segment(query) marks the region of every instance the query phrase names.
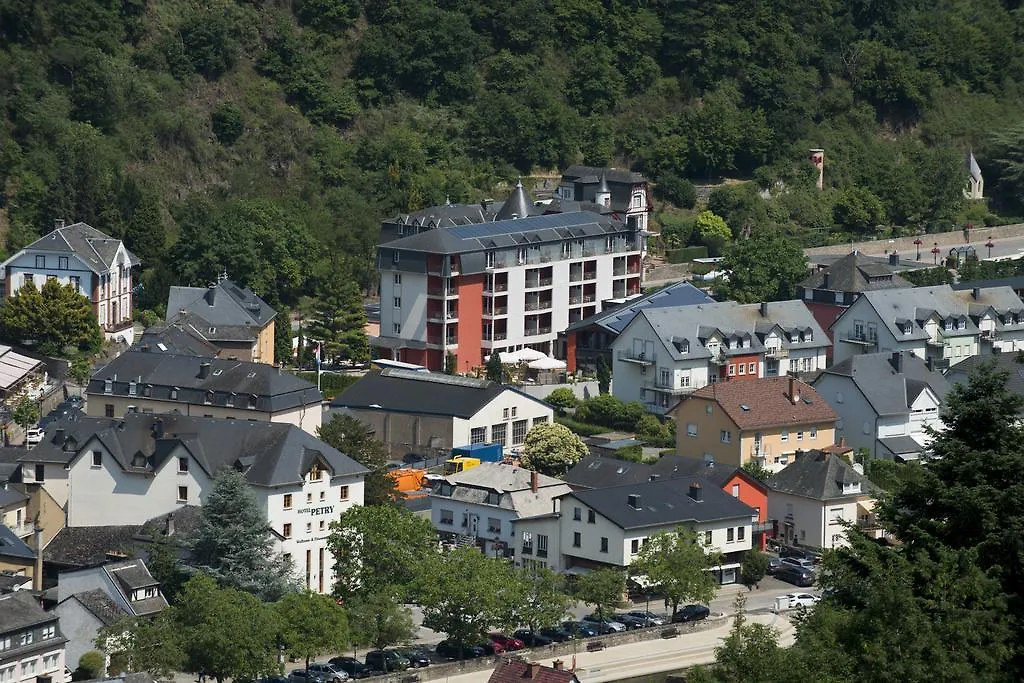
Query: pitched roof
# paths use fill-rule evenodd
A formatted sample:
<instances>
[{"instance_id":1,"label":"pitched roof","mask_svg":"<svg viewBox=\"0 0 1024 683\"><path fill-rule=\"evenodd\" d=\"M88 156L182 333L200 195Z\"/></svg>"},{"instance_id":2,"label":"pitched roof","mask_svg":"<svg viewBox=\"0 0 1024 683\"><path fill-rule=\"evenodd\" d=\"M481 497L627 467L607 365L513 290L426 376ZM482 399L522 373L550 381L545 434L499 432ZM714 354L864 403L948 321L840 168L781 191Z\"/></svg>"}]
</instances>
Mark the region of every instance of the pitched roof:
<instances>
[{"instance_id":1,"label":"pitched roof","mask_svg":"<svg viewBox=\"0 0 1024 683\"><path fill-rule=\"evenodd\" d=\"M552 499L570 492L570 487L564 481L543 475L537 474L538 484L537 492L532 490L531 483L533 472L516 466L499 463L482 463L476 467L446 478L447 482L454 485L450 496L441 496L441 482L434 484L432 498L484 505L488 505L488 492L499 493L497 507L515 511L519 517L526 517L550 511Z\"/></svg>"},{"instance_id":2,"label":"pitched roof","mask_svg":"<svg viewBox=\"0 0 1024 683\"><path fill-rule=\"evenodd\" d=\"M952 366L944 375L949 384L960 384L967 385L969 378L982 364L993 363L997 370L1008 372L1005 386L1007 390L1020 396L1024 396L1024 358L1018 360L1019 353L1000 353L996 354L971 356Z\"/></svg>"},{"instance_id":3,"label":"pitched roof","mask_svg":"<svg viewBox=\"0 0 1024 683\"><path fill-rule=\"evenodd\" d=\"M33 560L36 556L36 552L17 536L10 528L3 524L0 524L0 557L16 558L22 560Z\"/></svg>"},{"instance_id":4,"label":"pitched roof","mask_svg":"<svg viewBox=\"0 0 1024 683\"><path fill-rule=\"evenodd\" d=\"M449 483L484 488L504 492L518 491L531 489L534 472L524 468L502 463L484 462L477 466L445 478ZM565 481L536 472L537 483L540 488L563 485Z\"/></svg>"},{"instance_id":5,"label":"pitched roof","mask_svg":"<svg viewBox=\"0 0 1024 683\"><path fill-rule=\"evenodd\" d=\"M169 323L184 314L206 323L205 328L230 328L240 331L254 326L253 336L276 316L276 311L248 288L242 287L228 279L223 279L209 287L196 287L172 286L169 291L166 318ZM216 338L217 332L212 332L208 338Z\"/></svg>"},{"instance_id":6,"label":"pitched roof","mask_svg":"<svg viewBox=\"0 0 1024 683\"><path fill-rule=\"evenodd\" d=\"M230 399L238 409L248 408L250 397L255 397L255 411L276 412L322 403L322 395L316 386L305 380L267 364L226 359L205 358L167 353L151 353L139 350L127 350L95 373L87 386L87 395L104 395L107 380L112 380L111 395L130 397L133 382L137 396L144 397L144 387L151 384L150 399L196 405L203 404L226 407ZM177 398L171 398L172 389L177 391ZM207 404L209 391L214 393Z\"/></svg>"},{"instance_id":7,"label":"pitched roof","mask_svg":"<svg viewBox=\"0 0 1024 683\"><path fill-rule=\"evenodd\" d=\"M858 251L854 251L836 261L829 266L813 273L798 285L806 289L824 289L830 291L853 292L862 292L879 289L909 288L915 286L897 274L896 270L902 270L889 265L886 260L868 256ZM829 286L824 285L827 276Z\"/></svg>"},{"instance_id":8,"label":"pitched roof","mask_svg":"<svg viewBox=\"0 0 1024 683\"><path fill-rule=\"evenodd\" d=\"M951 331L953 335L979 334L977 319L991 310L1000 316L1010 313L1014 314L1014 321L1004 321L998 316L995 321L995 329L1000 330L1024 330L1024 301L1009 287L996 287L967 290L954 290L948 284L896 290L879 290L864 292L862 297L876 312L891 334L898 340L922 340L931 338L923 323L933 319L965 321L965 329ZM912 330L908 333L900 328L908 324ZM940 325L940 334L946 334ZM849 309L840 318L847 316Z\"/></svg>"},{"instance_id":9,"label":"pitched roof","mask_svg":"<svg viewBox=\"0 0 1024 683\"><path fill-rule=\"evenodd\" d=\"M576 488L596 489L668 479L688 477L699 477L722 489L739 469L712 464L699 459L675 455L663 455L653 464L637 463L613 458L598 456L587 456L569 470L564 477L565 482Z\"/></svg>"},{"instance_id":10,"label":"pitched roof","mask_svg":"<svg viewBox=\"0 0 1024 683\"><path fill-rule=\"evenodd\" d=\"M647 179L641 174L625 169L610 168L579 165L571 165L563 171L562 182L586 182L599 183L602 175L607 182L633 184L646 183Z\"/></svg>"},{"instance_id":11,"label":"pitched roof","mask_svg":"<svg viewBox=\"0 0 1024 683\"><path fill-rule=\"evenodd\" d=\"M71 567L86 567L97 566L109 561L110 554L128 556L134 552L137 525L119 525L121 526L65 527L59 530L43 550L44 562Z\"/></svg>"},{"instance_id":12,"label":"pitched roof","mask_svg":"<svg viewBox=\"0 0 1024 683\"><path fill-rule=\"evenodd\" d=\"M125 612L114 603L103 589L98 588L73 594L63 601L75 600L103 624L109 626L125 615Z\"/></svg>"},{"instance_id":13,"label":"pitched roof","mask_svg":"<svg viewBox=\"0 0 1024 683\"><path fill-rule=\"evenodd\" d=\"M859 473L840 456L817 451L807 451L800 455L791 463L771 477L767 482L770 489L779 492L824 501L872 493L877 489L865 476ZM844 493L843 485L860 484L859 490Z\"/></svg>"},{"instance_id":14,"label":"pitched roof","mask_svg":"<svg viewBox=\"0 0 1024 683\"><path fill-rule=\"evenodd\" d=\"M798 379L789 377L770 377L757 379L712 383L694 392L690 397L714 400L736 425L743 430L780 426L835 422L837 414L814 388ZM795 390L798 399L794 402L790 390Z\"/></svg>"},{"instance_id":15,"label":"pitched roof","mask_svg":"<svg viewBox=\"0 0 1024 683\"><path fill-rule=\"evenodd\" d=\"M0 633L6 633L57 620L56 614L45 612L39 603L38 599L29 592L25 591L18 591L8 594L0 595Z\"/></svg>"},{"instance_id":16,"label":"pitched roof","mask_svg":"<svg viewBox=\"0 0 1024 683\"><path fill-rule=\"evenodd\" d=\"M107 272L113 266L116 255L122 243L120 239L114 238L82 222L78 222L70 225L59 227L23 248L21 252L62 252L75 254L95 273ZM135 266L141 263L135 255L126 251L130 265Z\"/></svg>"},{"instance_id":17,"label":"pitched roof","mask_svg":"<svg viewBox=\"0 0 1024 683\"><path fill-rule=\"evenodd\" d=\"M914 401L926 386L942 401L950 389L950 382L939 373L929 370L924 361L911 353L885 352L855 355L825 370L815 382L820 382L822 377L831 375L850 379L862 393L878 415L899 415L908 413Z\"/></svg>"},{"instance_id":18,"label":"pitched roof","mask_svg":"<svg viewBox=\"0 0 1024 683\"><path fill-rule=\"evenodd\" d=\"M532 663L510 658L503 661L497 666L489 679L489 683L521 683L525 680L537 683L576 683L578 680L572 671L544 666L538 663Z\"/></svg>"},{"instance_id":19,"label":"pitched roof","mask_svg":"<svg viewBox=\"0 0 1024 683\"><path fill-rule=\"evenodd\" d=\"M613 334L619 334L642 309L674 307L714 303L714 299L704 291L685 281L680 281L658 290L630 299L618 306L607 308L596 314L571 324L566 331L571 332L593 326L598 326Z\"/></svg>"},{"instance_id":20,"label":"pitched roof","mask_svg":"<svg viewBox=\"0 0 1024 683\"><path fill-rule=\"evenodd\" d=\"M146 329L131 347L131 350L154 353L166 353L198 357L212 358L217 356L220 351L219 347L211 343L193 325L176 322L156 325Z\"/></svg>"},{"instance_id":21,"label":"pitched roof","mask_svg":"<svg viewBox=\"0 0 1024 683\"><path fill-rule=\"evenodd\" d=\"M541 213L535 206L523 186L520 178L515 187L498 212L495 217L496 221L525 218L531 215L535 215Z\"/></svg>"},{"instance_id":22,"label":"pitched roof","mask_svg":"<svg viewBox=\"0 0 1024 683\"><path fill-rule=\"evenodd\" d=\"M332 408L368 409L417 414L424 414L466 418L471 417L504 391L513 391L532 401L545 405L543 401L527 395L513 388L489 381L449 375L391 368L370 372L338 395L331 404Z\"/></svg>"},{"instance_id":23,"label":"pitched roof","mask_svg":"<svg viewBox=\"0 0 1024 683\"><path fill-rule=\"evenodd\" d=\"M575 498L605 517L621 528L627 529L707 522L753 516L753 509L715 486L708 486L706 481L700 477L680 477L599 489L576 491L567 495ZM701 501L690 497L691 485L696 485L701 492ZM636 508L630 504L634 496L638 496ZM563 510L566 504L563 496Z\"/></svg>"},{"instance_id":24,"label":"pitched roof","mask_svg":"<svg viewBox=\"0 0 1024 683\"><path fill-rule=\"evenodd\" d=\"M898 436L878 439L878 444L882 446L892 456L900 458L902 460L909 460L918 459L924 450L923 446L910 436Z\"/></svg>"}]
</instances>

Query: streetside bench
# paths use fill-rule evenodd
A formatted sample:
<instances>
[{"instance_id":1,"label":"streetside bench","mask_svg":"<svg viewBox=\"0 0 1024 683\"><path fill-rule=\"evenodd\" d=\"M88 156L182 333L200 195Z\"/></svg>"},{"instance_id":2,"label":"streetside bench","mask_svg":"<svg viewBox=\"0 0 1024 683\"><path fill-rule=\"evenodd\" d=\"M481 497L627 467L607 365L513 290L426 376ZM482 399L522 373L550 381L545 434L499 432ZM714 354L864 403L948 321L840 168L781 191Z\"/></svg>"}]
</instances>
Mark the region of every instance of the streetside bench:
<instances>
[{"instance_id":1,"label":"streetside bench","mask_svg":"<svg viewBox=\"0 0 1024 683\"><path fill-rule=\"evenodd\" d=\"M606 648L606 644L602 641L592 641L587 643L586 649L588 652L592 652L604 650Z\"/></svg>"}]
</instances>

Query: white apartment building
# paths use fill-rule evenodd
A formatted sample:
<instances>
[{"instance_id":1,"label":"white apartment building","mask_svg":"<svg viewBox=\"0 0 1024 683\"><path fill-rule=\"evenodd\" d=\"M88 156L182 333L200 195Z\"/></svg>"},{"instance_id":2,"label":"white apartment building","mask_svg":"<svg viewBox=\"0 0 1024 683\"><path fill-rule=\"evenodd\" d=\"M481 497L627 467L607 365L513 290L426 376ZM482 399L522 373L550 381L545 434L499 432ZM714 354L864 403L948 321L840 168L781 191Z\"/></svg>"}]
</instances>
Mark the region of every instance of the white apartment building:
<instances>
[{"instance_id":1,"label":"white apartment building","mask_svg":"<svg viewBox=\"0 0 1024 683\"><path fill-rule=\"evenodd\" d=\"M1024 301L1008 286L954 290L948 284L928 287L864 292L832 325L835 346L833 357L836 363L861 353L902 351L912 353L936 368L947 368L967 358L997 349L1008 352L1024 349Z\"/></svg>"},{"instance_id":2,"label":"white apartment building","mask_svg":"<svg viewBox=\"0 0 1024 683\"><path fill-rule=\"evenodd\" d=\"M741 305L731 301L673 307L642 309L613 341L613 394L625 402L640 401L652 412L663 414L683 396L714 382L749 380L824 369L831 342L802 300Z\"/></svg>"},{"instance_id":3,"label":"white apartment building","mask_svg":"<svg viewBox=\"0 0 1024 683\"><path fill-rule=\"evenodd\" d=\"M140 265L139 259L125 248L121 240L109 236L84 223L77 223L65 226L63 220L57 220L53 231L25 247L2 263L5 280L4 296L12 296L29 281L39 288L48 280L56 280L65 285L71 285L91 302L99 324L109 338L120 336L132 341L131 325L133 286L133 267Z\"/></svg>"},{"instance_id":4,"label":"white apartment building","mask_svg":"<svg viewBox=\"0 0 1024 683\"><path fill-rule=\"evenodd\" d=\"M27 590L0 595L0 646L0 681L7 683L36 683L39 677L46 676L58 681L64 681L66 640L59 627L57 613L43 611L37 597Z\"/></svg>"},{"instance_id":5,"label":"white apartment building","mask_svg":"<svg viewBox=\"0 0 1024 683\"><path fill-rule=\"evenodd\" d=\"M330 524L349 508L363 503L365 467L291 424L181 416L133 413L117 419L70 416L49 426L42 443L22 458L24 481L42 484L58 502L66 505L68 527L82 527L142 524L188 505L201 505L212 488L217 471L227 466L243 471L280 542L280 551L291 557L304 586L318 592L329 592L333 582L333 561L326 544ZM47 477L59 468L66 472L63 478ZM44 479L35 479L41 468Z\"/></svg>"},{"instance_id":6,"label":"white apartment building","mask_svg":"<svg viewBox=\"0 0 1024 683\"><path fill-rule=\"evenodd\" d=\"M632 296L641 292L643 229L639 223L586 210L534 215L537 211L520 185L492 221L430 229L386 243L378 247L378 266L381 276L381 336L370 340L383 357L423 365L432 370L442 370L448 356L454 356L458 373L482 366L491 353L531 347L552 356L558 333L573 323L598 312L603 300Z\"/></svg>"}]
</instances>

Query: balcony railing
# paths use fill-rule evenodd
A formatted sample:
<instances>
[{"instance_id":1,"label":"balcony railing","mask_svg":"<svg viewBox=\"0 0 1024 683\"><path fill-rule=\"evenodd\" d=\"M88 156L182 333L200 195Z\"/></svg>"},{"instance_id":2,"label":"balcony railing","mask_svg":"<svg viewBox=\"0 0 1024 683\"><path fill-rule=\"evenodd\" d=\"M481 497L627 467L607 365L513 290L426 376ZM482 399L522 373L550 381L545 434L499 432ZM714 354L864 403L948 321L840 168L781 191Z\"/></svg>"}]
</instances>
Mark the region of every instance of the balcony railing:
<instances>
[{"instance_id":1,"label":"balcony railing","mask_svg":"<svg viewBox=\"0 0 1024 683\"><path fill-rule=\"evenodd\" d=\"M751 446L750 453L750 457L753 459L768 459L771 455L771 451L761 443L756 442Z\"/></svg>"},{"instance_id":2,"label":"balcony railing","mask_svg":"<svg viewBox=\"0 0 1024 683\"><path fill-rule=\"evenodd\" d=\"M504 307L495 307L489 310L485 310L483 314L486 317L498 317L507 315L508 308L503 306Z\"/></svg>"},{"instance_id":3,"label":"balcony railing","mask_svg":"<svg viewBox=\"0 0 1024 683\"><path fill-rule=\"evenodd\" d=\"M429 287L427 292L428 296L439 297L453 297L457 296L457 290L453 288Z\"/></svg>"},{"instance_id":4,"label":"balcony railing","mask_svg":"<svg viewBox=\"0 0 1024 683\"><path fill-rule=\"evenodd\" d=\"M789 350L785 348L781 347L767 347L765 350L766 357L771 358L785 358L789 356Z\"/></svg>"},{"instance_id":5,"label":"balcony railing","mask_svg":"<svg viewBox=\"0 0 1024 683\"><path fill-rule=\"evenodd\" d=\"M775 520L768 520L764 522L754 522L752 525L752 533L767 533L774 532L776 523Z\"/></svg>"},{"instance_id":6,"label":"balcony railing","mask_svg":"<svg viewBox=\"0 0 1024 683\"><path fill-rule=\"evenodd\" d=\"M626 269L623 265L622 267L617 267L613 268L613 276L617 277L626 275Z\"/></svg>"},{"instance_id":7,"label":"balcony railing","mask_svg":"<svg viewBox=\"0 0 1024 683\"><path fill-rule=\"evenodd\" d=\"M583 276L583 280L593 280L597 278L596 269L591 271L584 271Z\"/></svg>"},{"instance_id":8,"label":"balcony railing","mask_svg":"<svg viewBox=\"0 0 1024 683\"><path fill-rule=\"evenodd\" d=\"M648 355L644 353L638 353L629 350L619 351L618 357L621 361L633 363L645 366L653 366L656 362L656 354Z\"/></svg>"},{"instance_id":9,"label":"balcony railing","mask_svg":"<svg viewBox=\"0 0 1024 683\"><path fill-rule=\"evenodd\" d=\"M508 291L508 284L506 280L505 282L495 283L488 285L486 285L486 289L484 290L484 294L502 293Z\"/></svg>"},{"instance_id":10,"label":"balcony railing","mask_svg":"<svg viewBox=\"0 0 1024 683\"><path fill-rule=\"evenodd\" d=\"M638 274L642 271L639 263L635 264L631 264L627 266L627 274Z\"/></svg>"},{"instance_id":11,"label":"balcony railing","mask_svg":"<svg viewBox=\"0 0 1024 683\"><path fill-rule=\"evenodd\" d=\"M552 306L552 301L549 300L547 301L525 302L525 311L534 311L550 309Z\"/></svg>"},{"instance_id":12,"label":"balcony railing","mask_svg":"<svg viewBox=\"0 0 1024 683\"><path fill-rule=\"evenodd\" d=\"M34 532L34 524L27 522L25 522L19 525L9 526L10 530L19 538L23 538L27 536L31 536Z\"/></svg>"},{"instance_id":13,"label":"balcony railing","mask_svg":"<svg viewBox=\"0 0 1024 683\"><path fill-rule=\"evenodd\" d=\"M494 341L503 341L507 339L507 332L496 332L490 337Z\"/></svg>"},{"instance_id":14,"label":"balcony railing","mask_svg":"<svg viewBox=\"0 0 1024 683\"><path fill-rule=\"evenodd\" d=\"M536 336L550 334L551 332L551 326L546 327L528 328L524 331L524 336Z\"/></svg>"},{"instance_id":15,"label":"balcony railing","mask_svg":"<svg viewBox=\"0 0 1024 683\"><path fill-rule=\"evenodd\" d=\"M868 337L862 332L852 331L854 332L846 332L842 334L840 339L845 342L862 345L869 347L877 346L877 337Z\"/></svg>"},{"instance_id":16,"label":"balcony railing","mask_svg":"<svg viewBox=\"0 0 1024 683\"><path fill-rule=\"evenodd\" d=\"M552 278L548 277L546 278L534 278L532 279L528 278L525 283L525 287L529 289L530 288L548 287L552 285Z\"/></svg>"},{"instance_id":17,"label":"balcony railing","mask_svg":"<svg viewBox=\"0 0 1024 683\"><path fill-rule=\"evenodd\" d=\"M728 362L728 358L724 352L719 351L718 353L713 354L710 360L711 363L720 366L726 365Z\"/></svg>"}]
</instances>

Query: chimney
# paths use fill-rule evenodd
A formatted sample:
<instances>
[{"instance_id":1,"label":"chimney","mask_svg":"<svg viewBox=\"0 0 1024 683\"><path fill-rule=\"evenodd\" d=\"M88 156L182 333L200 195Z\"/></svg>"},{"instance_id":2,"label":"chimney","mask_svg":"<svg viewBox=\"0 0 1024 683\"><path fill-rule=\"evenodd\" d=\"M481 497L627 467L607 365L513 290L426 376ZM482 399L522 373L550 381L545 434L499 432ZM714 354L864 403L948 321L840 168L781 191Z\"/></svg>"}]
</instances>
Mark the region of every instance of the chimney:
<instances>
[{"instance_id":1,"label":"chimney","mask_svg":"<svg viewBox=\"0 0 1024 683\"><path fill-rule=\"evenodd\" d=\"M539 488L539 474L535 471L531 471L530 478L530 486L533 493L537 492Z\"/></svg>"},{"instance_id":2,"label":"chimney","mask_svg":"<svg viewBox=\"0 0 1024 683\"><path fill-rule=\"evenodd\" d=\"M552 666L554 669L559 671L564 670L564 660L557 659L552 662Z\"/></svg>"},{"instance_id":3,"label":"chimney","mask_svg":"<svg viewBox=\"0 0 1024 683\"><path fill-rule=\"evenodd\" d=\"M215 284L214 286L210 286L204 296L205 300L209 306L214 306L215 302L217 288Z\"/></svg>"},{"instance_id":4,"label":"chimney","mask_svg":"<svg viewBox=\"0 0 1024 683\"><path fill-rule=\"evenodd\" d=\"M165 519L165 536L169 537L174 535L175 529L174 517L173 513L169 513Z\"/></svg>"},{"instance_id":5,"label":"chimney","mask_svg":"<svg viewBox=\"0 0 1024 683\"><path fill-rule=\"evenodd\" d=\"M797 461L804 455L804 451L801 449L796 449L794 453L794 460Z\"/></svg>"},{"instance_id":6,"label":"chimney","mask_svg":"<svg viewBox=\"0 0 1024 683\"><path fill-rule=\"evenodd\" d=\"M846 441L845 436L841 436L840 439L839 444L840 448L845 448L846 446Z\"/></svg>"},{"instance_id":7,"label":"chimney","mask_svg":"<svg viewBox=\"0 0 1024 683\"><path fill-rule=\"evenodd\" d=\"M55 430L53 438L52 443L60 445L63 445L65 436L65 428L59 428Z\"/></svg>"},{"instance_id":8,"label":"chimney","mask_svg":"<svg viewBox=\"0 0 1024 683\"><path fill-rule=\"evenodd\" d=\"M760 302L760 314L763 318L768 316L768 302Z\"/></svg>"},{"instance_id":9,"label":"chimney","mask_svg":"<svg viewBox=\"0 0 1024 683\"><path fill-rule=\"evenodd\" d=\"M925 359L926 366L929 371L933 371L934 369L934 361L933 357L930 356Z\"/></svg>"},{"instance_id":10,"label":"chimney","mask_svg":"<svg viewBox=\"0 0 1024 683\"><path fill-rule=\"evenodd\" d=\"M979 287L976 287L972 288L972 296L974 300L979 300L981 296L981 288Z\"/></svg>"},{"instance_id":11,"label":"chimney","mask_svg":"<svg viewBox=\"0 0 1024 683\"><path fill-rule=\"evenodd\" d=\"M791 376L789 378L789 395L790 399L794 405L798 404L800 400L798 385L798 381L795 377Z\"/></svg>"},{"instance_id":12,"label":"chimney","mask_svg":"<svg viewBox=\"0 0 1024 683\"><path fill-rule=\"evenodd\" d=\"M696 502L702 502L702 485L696 481L690 484L688 494L691 499Z\"/></svg>"},{"instance_id":13,"label":"chimney","mask_svg":"<svg viewBox=\"0 0 1024 683\"><path fill-rule=\"evenodd\" d=\"M42 591L43 575L43 545L42 540L43 528L36 523L34 530L34 543L36 556L33 574L33 590L37 591Z\"/></svg>"},{"instance_id":14,"label":"chimney","mask_svg":"<svg viewBox=\"0 0 1024 683\"><path fill-rule=\"evenodd\" d=\"M203 362L200 366L198 378L201 379L205 379L209 377L211 365L209 362Z\"/></svg>"},{"instance_id":15,"label":"chimney","mask_svg":"<svg viewBox=\"0 0 1024 683\"><path fill-rule=\"evenodd\" d=\"M627 499L628 505L632 508L637 510L641 509L641 496L637 494L629 494Z\"/></svg>"},{"instance_id":16,"label":"chimney","mask_svg":"<svg viewBox=\"0 0 1024 683\"><path fill-rule=\"evenodd\" d=\"M531 680L536 679L539 673L541 668L541 664L536 662L532 662L527 666L529 666L528 675Z\"/></svg>"},{"instance_id":17,"label":"chimney","mask_svg":"<svg viewBox=\"0 0 1024 683\"><path fill-rule=\"evenodd\" d=\"M895 266L899 266L899 259L898 252L894 251L889 255L888 260L889 265Z\"/></svg>"},{"instance_id":18,"label":"chimney","mask_svg":"<svg viewBox=\"0 0 1024 683\"><path fill-rule=\"evenodd\" d=\"M903 356L902 352L898 351L893 351L890 362L896 373L903 373Z\"/></svg>"},{"instance_id":19,"label":"chimney","mask_svg":"<svg viewBox=\"0 0 1024 683\"><path fill-rule=\"evenodd\" d=\"M152 425L152 432L154 439L160 439L164 438L164 424L163 419L158 417L154 421Z\"/></svg>"},{"instance_id":20,"label":"chimney","mask_svg":"<svg viewBox=\"0 0 1024 683\"><path fill-rule=\"evenodd\" d=\"M61 229L65 227L65 220L63 219L55 219L54 222L54 228L57 229Z\"/></svg>"},{"instance_id":21,"label":"chimney","mask_svg":"<svg viewBox=\"0 0 1024 683\"><path fill-rule=\"evenodd\" d=\"M824 272L823 277L823 289L828 289L830 284L830 275L828 272Z\"/></svg>"}]
</instances>

